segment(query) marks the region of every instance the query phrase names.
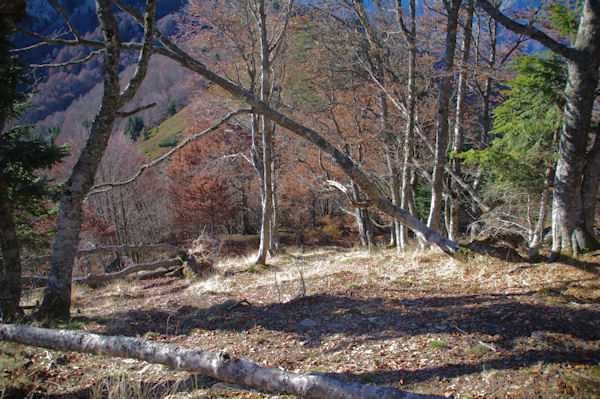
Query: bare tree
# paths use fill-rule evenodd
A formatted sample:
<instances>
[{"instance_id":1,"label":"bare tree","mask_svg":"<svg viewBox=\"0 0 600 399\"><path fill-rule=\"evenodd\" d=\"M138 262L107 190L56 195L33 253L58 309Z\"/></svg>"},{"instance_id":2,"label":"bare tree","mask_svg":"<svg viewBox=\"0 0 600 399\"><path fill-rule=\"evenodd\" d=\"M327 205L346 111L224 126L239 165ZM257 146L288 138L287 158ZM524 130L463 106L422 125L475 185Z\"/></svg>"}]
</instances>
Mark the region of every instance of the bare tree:
<instances>
[{"instance_id":1,"label":"bare tree","mask_svg":"<svg viewBox=\"0 0 600 399\"><path fill-rule=\"evenodd\" d=\"M444 65L439 83L438 104L436 139L434 159L434 166L432 178L432 192L430 210L427 224L429 228L439 232L442 208L443 188L443 179L445 172L445 166L447 162L447 149L449 137L449 104L452 73L453 75L456 42L458 23L458 13L462 0L446 0L444 4L447 14L446 37L445 48Z\"/></svg>"},{"instance_id":2,"label":"bare tree","mask_svg":"<svg viewBox=\"0 0 600 399\"><path fill-rule=\"evenodd\" d=\"M121 91L119 75L119 65L120 53L123 48L118 25L109 0L96 0L97 13L104 39L104 68L103 72L104 88L101 106L93 122L88 140L77 161L65 186L61 197L57 236L53 249L49 276L42 304L37 315L42 318L55 318L66 319L70 316L71 293L71 281L74 258L78 246L83 202L93 184L95 175L120 109L131 100L145 77L149 60L152 53L152 42L154 35L157 0L147 0L143 21L144 37L140 50L137 69L125 88ZM71 22L67 19L71 32L76 38L68 44L75 45L87 43L75 30ZM60 44L65 40L54 42ZM45 43L53 43L51 39Z\"/></svg>"},{"instance_id":3,"label":"bare tree","mask_svg":"<svg viewBox=\"0 0 600 399\"><path fill-rule=\"evenodd\" d=\"M169 57L230 93L231 95L244 101L252 108L254 112L260 114L296 135L303 138L315 145L330 156L335 163L356 183L367 196L373 206L394 218L398 219L423 237L429 244L438 246L441 250L450 255L454 256L462 254L459 244L444 237L428 227L408 212L390 202L375 182L374 182L355 165L351 159L325 139L314 130L303 125L271 107L251 92L210 70L201 62L190 55L158 31L155 37L163 44L165 48L156 48L155 52ZM112 0L133 16L141 25L144 19L124 4L122 0Z\"/></svg>"},{"instance_id":4,"label":"bare tree","mask_svg":"<svg viewBox=\"0 0 600 399\"><path fill-rule=\"evenodd\" d=\"M456 105L456 113L452 144L452 148L455 153L462 152L463 142L464 142L463 135L465 112L467 106L466 101L466 97L468 74L468 67L471 48L471 43L473 20L473 0L467 0L466 7L466 17L463 28L464 30L461 52L460 67ZM460 210L461 206L460 199L460 195L461 187L454 181L452 180L450 198L450 221L448 231L448 237L453 240L458 240L460 222ZM452 167L457 174L461 175L461 169L460 160L455 157L452 160Z\"/></svg>"}]
</instances>

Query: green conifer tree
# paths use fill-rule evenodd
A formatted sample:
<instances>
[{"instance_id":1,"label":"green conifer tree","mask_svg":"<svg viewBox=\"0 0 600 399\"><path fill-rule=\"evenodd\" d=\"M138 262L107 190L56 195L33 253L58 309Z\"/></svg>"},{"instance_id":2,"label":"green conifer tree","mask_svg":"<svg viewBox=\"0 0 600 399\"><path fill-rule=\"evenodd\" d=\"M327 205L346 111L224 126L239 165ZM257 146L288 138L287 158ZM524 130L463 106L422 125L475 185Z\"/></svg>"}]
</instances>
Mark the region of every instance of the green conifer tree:
<instances>
[{"instance_id":1,"label":"green conifer tree","mask_svg":"<svg viewBox=\"0 0 600 399\"><path fill-rule=\"evenodd\" d=\"M176 114L177 113L176 104L174 99L171 99L169 103L168 110L169 115L172 116Z\"/></svg>"},{"instance_id":2,"label":"green conifer tree","mask_svg":"<svg viewBox=\"0 0 600 399\"><path fill-rule=\"evenodd\" d=\"M16 57L11 57L9 50L11 44L6 40L7 31L3 30L0 34L0 79L3 83L0 87L0 240L2 251L2 266L0 276L0 322L9 322L17 318L21 314L19 306L21 291L21 266L20 262L21 244L18 234L16 219L17 215L38 214L42 212L41 201L52 193L49 182L37 173L40 169L49 168L61 160L66 154L66 147L58 147L31 134L32 127L15 125L5 129L8 122L19 117L26 107L25 94L18 92L17 87L26 83L24 67Z\"/></svg>"},{"instance_id":3,"label":"green conifer tree","mask_svg":"<svg viewBox=\"0 0 600 399\"><path fill-rule=\"evenodd\" d=\"M133 141L137 141L145 127L144 126L144 121L140 115L134 115L129 117L126 123L124 130L124 134L131 138Z\"/></svg>"}]
</instances>

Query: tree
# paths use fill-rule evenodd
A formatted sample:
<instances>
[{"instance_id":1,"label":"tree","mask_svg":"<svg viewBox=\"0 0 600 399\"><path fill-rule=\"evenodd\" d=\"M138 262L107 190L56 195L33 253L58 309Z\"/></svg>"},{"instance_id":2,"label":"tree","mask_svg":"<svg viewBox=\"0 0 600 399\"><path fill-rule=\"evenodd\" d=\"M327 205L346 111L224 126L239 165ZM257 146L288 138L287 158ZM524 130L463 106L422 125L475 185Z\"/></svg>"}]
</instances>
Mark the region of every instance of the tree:
<instances>
[{"instance_id":1,"label":"tree","mask_svg":"<svg viewBox=\"0 0 600 399\"><path fill-rule=\"evenodd\" d=\"M568 72L565 90L565 116L559 142L559 159L557 163L554 183L552 217L552 229L553 233L552 258L556 258L562 251L577 253L577 247L588 247L585 238L595 236L593 229L595 214L596 199L600 177L596 166L600 157L600 146L592 146L591 151L587 151L589 141L593 106L597 94L598 78L598 71L600 64L600 2L593 0L585 0L580 14L577 32L571 45L565 44L564 41L553 38L533 25L523 24L507 16L487 0L478 0L478 4L489 14L508 29L530 37L565 59Z\"/></svg>"},{"instance_id":2,"label":"tree","mask_svg":"<svg viewBox=\"0 0 600 399\"><path fill-rule=\"evenodd\" d=\"M466 19L464 25L464 33L461 51L460 68L458 83L458 89L456 103L456 112L454 128L452 140L452 147L455 152L461 152L464 143L465 117L467 105L466 102L467 97L468 67L470 57L474 9L473 6L473 0L467 0L466 5ZM461 206L460 195L461 190L460 185L455 181L451 181L450 206L450 210L448 232L448 237L453 240L457 240L459 235ZM460 161L454 157L451 163L455 173L461 175L461 168Z\"/></svg>"},{"instance_id":3,"label":"tree","mask_svg":"<svg viewBox=\"0 0 600 399\"><path fill-rule=\"evenodd\" d=\"M171 116L175 115L177 112L176 104L174 99L171 99L168 106L168 114Z\"/></svg>"},{"instance_id":4,"label":"tree","mask_svg":"<svg viewBox=\"0 0 600 399\"><path fill-rule=\"evenodd\" d=\"M235 138L228 134L224 133L225 129L221 129L220 134L201 138L191 143L173 155L173 162L166 168L170 183L168 188L173 220L182 233L195 239L203 231L208 230L209 235L223 230L228 231L232 221L238 215L241 205L235 202L232 195L233 189L231 182L235 178L230 175L244 173L244 168L235 168L230 174L227 155L238 148ZM202 104L197 106L204 111L202 117L195 121L191 121L188 132L195 132L207 126L206 104ZM235 129L234 125L228 125L226 130Z\"/></svg>"},{"instance_id":5,"label":"tree","mask_svg":"<svg viewBox=\"0 0 600 399\"><path fill-rule=\"evenodd\" d=\"M145 128L144 123L142 118L139 114L135 114L137 115L130 116L127 120L123 133L127 136L131 138L131 140L136 141L140 136Z\"/></svg>"},{"instance_id":6,"label":"tree","mask_svg":"<svg viewBox=\"0 0 600 399\"><path fill-rule=\"evenodd\" d=\"M39 205L43 199L51 194L49 183L46 179L38 175L38 170L50 168L66 155L66 147L58 147L37 137L32 139L31 126L15 126L5 129L7 123L18 118L25 109L25 95L17 90L18 85L29 83L25 80L25 69L18 58L9 56L10 43L6 40L7 28L0 28L0 79L4 83L0 88L0 240L2 251L2 267L0 275L0 322L9 322L20 316L21 278L21 246L15 221L17 213L39 213L44 208Z\"/></svg>"},{"instance_id":7,"label":"tree","mask_svg":"<svg viewBox=\"0 0 600 399\"><path fill-rule=\"evenodd\" d=\"M209 69L201 62L190 55L158 31L155 36L165 47L160 53L171 58L180 64L220 87L231 95L245 102L252 107L253 112L260 114L299 137L308 141L330 156L333 161L357 184L369 199L370 205L406 224L411 229L422 236L427 243L438 246L443 252L453 256L461 256L463 252L458 243L447 239L425 225L405 210L391 203L379 186L354 164L352 160L314 130L297 122L289 117L271 107L250 91L215 73ZM129 7L121 0L112 0L118 6L134 17L139 24L143 24L143 17Z\"/></svg>"},{"instance_id":8,"label":"tree","mask_svg":"<svg viewBox=\"0 0 600 399\"><path fill-rule=\"evenodd\" d=\"M442 207L442 201L443 179L445 172L445 166L447 162L447 149L449 138L449 105L452 73L453 73L458 22L458 16L459 10L462 0L451 0L444 3L447 14L446 35L445 52L442 76L439 82L438 107L435 150L434 159L434 165L432 177L432 192L430 210L427 224L429 228L433 229L439 232Z\"/></svg>"},{"instance_id":9,"label":"tree","mask_svg":"<svg viewBox=\"0 0 600 399\"><path fill-rule=\"evenodd\" d=\"M201 42L203 32L194 31L199 21L217 28L221 37L213 38L226 48L231 48L236 55L233 71L239 85L248 85L249 90L264 102L276 109L281 92L285 66L283 59L286 47L286 33L294 2L289 0L283 5L276 2L261 0L238 0L228 2L225 9L222 5L210 8L196 1L189 2L187 9L190 18L193 22L191 36L200 38L194 41ZM275 128L273 122L256 113L251 120L251 130L252 140L250 150L253 165L259 175L262 213L261 218L260 243L256 263L265 264L269 252L276 252L278 248L276 218L276 192L272 189L276 186L273 175L275 169L273 139ZM240 71L245 72L245 77L240 77ZM242 68L238 68L238 63L242 63ZM217 15L214 10L220 11Z\"/></svg>"},{"instance_id":10,"label":"tree","mask_svg":"<svg viewBox=\"0 0 600 399\"><path fill-rule=\"evenodd\" d=\"M146 1L145 15L142 24L144 28L143 44L133 47L140 50L137 68L125 88L121 91L119 75L119 62L122 45L118 24L109 0L96 0L97 13L103 35L104 42L91 42L82 38L67 18L67 24L75 40L52 40L42 38L44 43L76 45L85 45L105 48L103 75L104 88L101 106L92 124L89 137L72 171L69 179L64 186L61 198L56 240L52 252L49 276L42 303L37 315L42 318L68 319L70 315L71 293L71 280L75 254L78 245L83 203L93 183L96 171L105 149L120 108L130 102L144 79L151 54L155 28L156 0ZM55 7L60 7L53 1Z\"/></svg>"},{"instance_id":11,"label":"tree","mask_svg":"<svg viewBox=\"0 0 600 399\"><path fill-rule=\"evenodd\" d=\"M490 225L500 229L507 229L523 235L529 242L530 256L535 256L541 240L546 217L546 209L550 199L558 139L558 134L564 116L563 111L564 99L563 90L566 79L566 66L558 56L518 56L513 67L517 71L517 75L505 84L510 88L505 91L506 100L494 110L494 129L489 133L496 137L488 148L481 150L471 150L461 155L470 164L476 163L491 177L488 192L490 202L504 202L496 205L496 209L487 216ZM536 223L531 221L530 208L538 203L538 219ZM506 212L506 205L510 208L511 212ZM511 215L507 218L501 215Z\"/></svg>"}]
</instances>

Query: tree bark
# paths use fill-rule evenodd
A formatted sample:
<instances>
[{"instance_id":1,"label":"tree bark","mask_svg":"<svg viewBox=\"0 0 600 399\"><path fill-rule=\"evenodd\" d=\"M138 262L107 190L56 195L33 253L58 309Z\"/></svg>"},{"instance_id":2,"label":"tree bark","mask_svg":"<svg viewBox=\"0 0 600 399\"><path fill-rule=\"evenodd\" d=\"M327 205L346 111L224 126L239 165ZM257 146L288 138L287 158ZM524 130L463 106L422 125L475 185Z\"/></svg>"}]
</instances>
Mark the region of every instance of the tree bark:
<instances>
[{"instance_id":1,"label":"tree bark","mask_svg":"<svg viewBox=\"0 0 600 399\"><path fill-rule=\"evenodd\" d=\"M600 180L600 128L596 129L594 143L588 155L586 164L584 169L584 173L582 185L582 205L583 211L582 213L583 219L580 224L588 240L589 249L594 250L599 248L600 244L595 230L596 212L597 197Z\"/></svg>"},{"instance_id":2,"label":"tree bark","mask_svg":"<svg viewBox=\"0 0 600 399\"><path fill-rule=\"evenodd\" d=\"M381 110L381 128L383 132L386 155L386 159L389 176L389 186L391 194L391 200L394 205L401 206L401 200L398 164L398 139L396 134L393 130L389 119L389 115L387 97L385 93L380 91L378 96ZM396 237L400 237L401 222L397 219L394 220L392 229L395 231L391 234ZM402 247L397 239L395 241L397 251L400 251Z\"/></svg>"},{"instance_id":3,"label":"tree bark","mask_svg":"<svg viewBox=\"0 0 600 399\"><path fill-rule=\"evenodd\" d=\"M354 213L358 228L359 236L362 246L370 250L376 246L374 231L369 215L368 209L361 207L355 207ZM363 202L358 189L355 183L351 181L351 193L353 201L352 204L359 204Z\"/></svg>"},{"instance_id":4,"label":"tree bark","mask_svg":"<svg viewBox=\"0 0 600 399\"><path fill-rule=\"evenodd\" d=\"M279 210L277 198L277 188L275 174L275 163L273 159L272 161L272 174L271 172L272 184L271 196L272 202L272 215L271 219L272 223L270 244L271 250L274 254L280 253L281 249L279 238ZM272 149L272 158L273 158L274 152Z\"/></svg>"},{"instance_id":5,"label":"tree bark","mask_svg":"<svg viewBox=\"0 0 600 399\"><path fill-rule=\"evenodd\" d=\"M144 41L137 68L122 96L120 92L119 71L119 64L121 45L120 32L109 0L96 0L96 9L106 46L103 73L104 91L100 109L96 116L92 125L90 135L82 151L62 192L56 240L52 252L49 276L42 304L37 314L38 318L66 319L70 317L72 270L79 240L82 206L87 194L92 186L99 163L106 148L119 108L130 100L143 79L151 53L156 9L156 0L147 0L145 18L141 21L145 28Z\"/></svg>"},{"instance_id":6,"label":"tree bark","mask_svg":"<svg viewBox=\"0 0 600 399\"><path fill-rule=\"evenodd\" d=\"M575 244L572 240L572 236L577 224L577 207L583 214L582 203L582 184L584 168L586 161L586 150L595 90L598 85L598 61L593 62L589 60L576 63L568 60L568 69L569 73L566 91L565 122L559 148L560 157L557 163L554 185L553 198L553 228L557 228L558 232L553 232L553 259L562 251L569 251ZM600 5L599 3L596 18L596 40L600 42ZM596 57L600 57L600 43L597 43L598 49Z\"/></svg>"},{"instance_id":7,"label":"tree bark","mask_svg":"<svg viewBox=\"0 0 600 399\"><path fill-rule=\"evenodd\" d=\"M415 394L393 388L342 382L316 374L304 375L273 368L264 367L251 362L235 358L225 352L218 353L192 349L185 349L169 344L122 336L107 336L74 330L60 330L8 324L0 326L0 336L2 340L63 351L73 351L99 355L130 358L166 365L176 370L186 370L229 382L236 383L266 391L296 395L308 398L339 399L364 399L437 398L440 396Z\"/></svg>"},{"instance_id":8,"label":"tree bark","mask_svg":"<svg viewBox=\"0 0 600 399\"><path fill-rule=\"evenodd\" d=\"M272 204L272 141L273 129L272 122L263 116L261 118L262 147L263 147L262 172L263 170L261 207L262 211L260 241L258 257L255 263L260 264L266 264L266 259L270 248L272 229ZM260 100L268 104L269 96L269 89L271 84L270 57L269 45L267 39L266 17L264 4L264 0L258 0L257 18L260 32L259 39L261 54L261 83Z\"/></svg>"},{"instance_id":9,"label":"tree bark","mask_svg":"<svg viewBox=\"0 0 600 399\"><path fill-rule=\"evenodd\" d=\"M447 24L443 75L441 78L439 86L438 109L435 152L434 157L434 166L432 180L432 192L430 210L427 224L429 228L439 232L442 207L444 170L447 160L447 154L449 135L449 126L448 121L450 89L452 73L454 65L454 55L455 51L458 21L458 12L461 4L461 0L452 0L447 3Z\"/></svg>"},{"instance_id":10,"label":"tree bark","mask_svg":"<svg viewBox=\"0 0 600 399\"><path fill-rule=\"evenodd\" d=\"M553 179L554 171L552 168L547 168L545 175L544 184L540 201L537 222L529 241L529 256L530 260L537 256L539 251L539 247L542 241L544 227L547 216L547 210L551 197L551 184Z\"/></svg>"}]
</instances>

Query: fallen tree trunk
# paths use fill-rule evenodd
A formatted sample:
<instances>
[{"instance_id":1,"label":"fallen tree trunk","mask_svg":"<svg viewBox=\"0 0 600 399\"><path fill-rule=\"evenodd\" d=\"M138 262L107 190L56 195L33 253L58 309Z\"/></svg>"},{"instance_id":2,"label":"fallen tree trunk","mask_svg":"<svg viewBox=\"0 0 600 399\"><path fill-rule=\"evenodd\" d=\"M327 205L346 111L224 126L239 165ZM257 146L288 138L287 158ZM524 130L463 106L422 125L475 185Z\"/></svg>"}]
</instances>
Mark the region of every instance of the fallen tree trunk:
<instances>
[{"instance_id":1,"label":"fallen tree trunk","mask_svg":"<svg viewBox=\"0 0 600 399\"><path fill-rule=\"evenodd\" d=\"M168 244L154 244L152 245L123 245L117 246L97 247L95 248L78 250L75 256L80 257L88 255L120 253L141 253L159 251L165 251L173 253L182 253L186 251L174 245ZM48 255L32 256L26 256L22 257L22 260L31 261L36 261L40 262L49 261L51 256L49 253Z\"/></svg>"},{"instance_id":2,"label":"fallen tree trunk","mask_svg":"<svg viewBox=\"0 0 600 399\"><path fill-rule=\"evenodd\" d=\"M388 387L379 387L338 381L321 375L304 375L273 368L264 367L248 361L232 357L226 352L218 353L177 347L173 345L136 338L117 336L107 336L72 330L47 329L21 325L0 325L0 339L50 349L65 351L73 351L108 356L132 358L149 362L167 365L176 370L184 370L266 391L296 395L308 398L339 399L360 399L438 398L438 396L415 394Z\"/></svg>"},{"instance_id":3,"label":"fallen tree trunk","mask_svg":"<svg viewBox=\"0 0 600 399\"><path fill-rule=\"evenodd\" d=\"M76 278L72 280L73 283L88 284L97 284L102 283L126 276L141 271L155 270L161 268L167 268L184 264L179 258L172 258L151 263L139 264L125 268L117 272L104 274L89 274L88 276L80 278ZM47 278L35 276L25 276L21 278L24 284L34 285L47 284Z\"/></svg>"},{"instance_id":4,"label":"fallen tree trunk","mask_svg":"<svg viewBox=\"0 0 600 399\"><path fill-rule=\"evenodd\" d=\"M145 253L159 251L163 251L173 253L180 257L190 268L195 274L202 275L206 270L208 266L204 263L198 263L194 255L187 252L183 249L177 246L170 244L159 244L145 245L142 244L138 245L127 245L100 247L88 249L78 250L75 256L78 257L89 255L120 253ZM50 260L50 255L43 255L39 256L24 256L22 260L42 262ZM40 278L28 277L28 282L37 281L41 281ZM72 281L77 283L77 279Z\"/></svg>"}]
</instances>

